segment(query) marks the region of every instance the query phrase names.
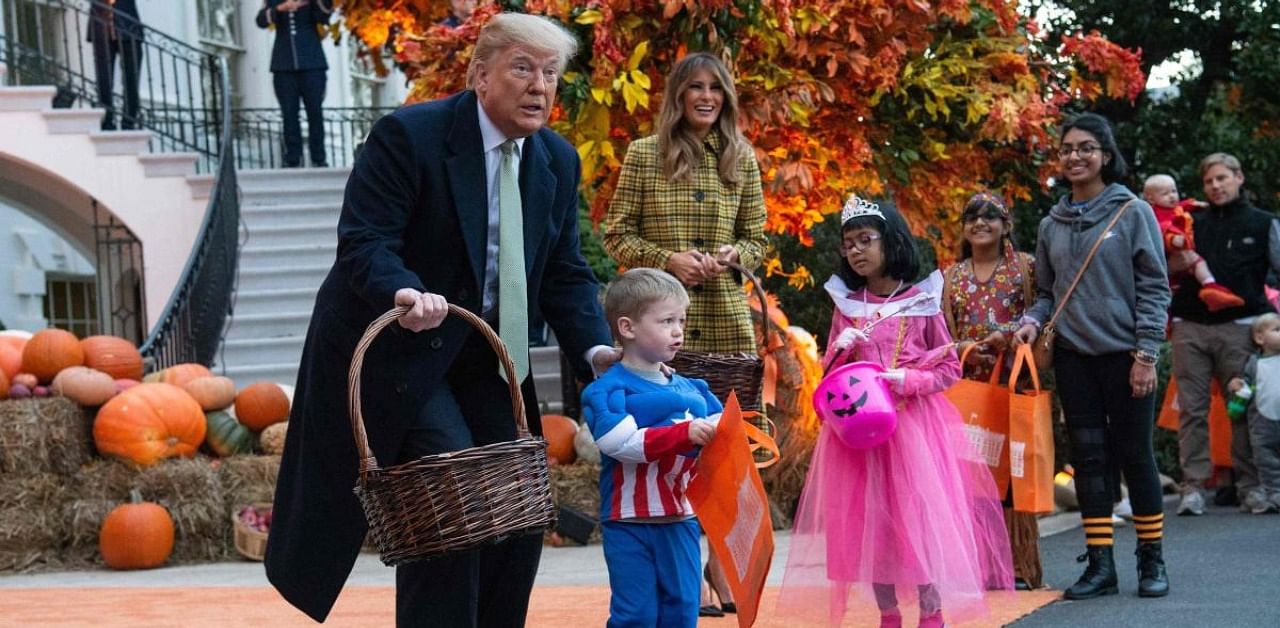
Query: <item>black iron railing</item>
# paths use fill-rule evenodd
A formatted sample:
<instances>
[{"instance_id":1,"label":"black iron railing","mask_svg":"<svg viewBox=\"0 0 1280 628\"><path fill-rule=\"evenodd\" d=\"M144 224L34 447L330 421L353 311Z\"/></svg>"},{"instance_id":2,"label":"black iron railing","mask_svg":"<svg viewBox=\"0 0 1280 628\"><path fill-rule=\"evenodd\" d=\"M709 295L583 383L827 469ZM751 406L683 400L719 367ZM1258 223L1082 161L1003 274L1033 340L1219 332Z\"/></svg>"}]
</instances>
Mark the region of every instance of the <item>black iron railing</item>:
<instances>
[{"instance_id":1,"label":"black iron railing","mask_svg":"<svg viewBox=\"0 0 1280 628\"><path fill-rule=\"evenodd\" d=\"M192 152L198 154L197 171L210 173L217 168L221 134L221 103L228 85L216 57L121 14L108 18L88 0L0 0L4 8L5 31L0 34L0 58L8 66L8 82L17 85L50 85L59 88L51 107L99 107L115 113L110 122L118 128L137 128L151 131L150 152ZM113 89L98 91L108 62L120 71L114 72ZM136 72L137 93L135 99L128 80ZM114 41L104 34L113 32L119 35ZM95 42L87 41L92 31Z\"/></svg>"},{"instance_id":2,"label":"black iron railing","mask_svg":"<svg viewBox=\"0 0 1280 628\"><path fill-rule=\"evenodd\" d=\"M222 340L235 286L238 259L239 201L232 136L230 86L226 61L117 14L110 28L129 33L138 46L138 53L118 54L117 63L125 56L137 62L138 98L127 104L123 68L116 81L116 89L100 94L92 44L85 41L91 29L97 38L106 24L88 0L0 0L4 9L4 28L0 35L0 62L7 64L7 81L17 85L52 85L58 88L52 107L104 107L117 113L116 123L151 131L150 152L196 152L198 170L214 175L208 206L191 254L164 309L139 348L154 368L187 361L211 365ZM106 229L99 233L99 303L106 303L104 329L114 329L147 320L141 298L130 297L130 292L143 290L139 276L137 286L117 280L141 272L141 249L127 244L127 229L120 231L111 219L94 219ZM120 301L102 293L104 282L110 290L119 285L123 292ZM137 303L135 312L126 311L131 301Z\"/></svg>"},{"instance_id":3,"label":"black iron railing","mask_svg":"<svg viewBox=\"0 0 1280 628\"><path fill-rule=\"evenodd\" d=\"M280 109L256 109L237 109L232 112L232 119L237 167L243 169L261 169L283 167L283 121ZM394 108L324 108L323 115L326 161L330 167L346 167L353 163L355 154L374 123L382 116L395 110ZM305 147L308 124L303 113L302 134Z\"/></svg>"},{"instance_id":4,"label":"black iron railing","mask_svg":"<svg viewBox=\"0 0 1280 628\"><path fill-rule=\"evenodd\" d=\"M132 231L112 214L101 209L95 199L93 203L95 246L96 291L98 306L98 332L125 338L137 344L145 339L145 290L143 244Z\"/></svg>"}]
</instances>

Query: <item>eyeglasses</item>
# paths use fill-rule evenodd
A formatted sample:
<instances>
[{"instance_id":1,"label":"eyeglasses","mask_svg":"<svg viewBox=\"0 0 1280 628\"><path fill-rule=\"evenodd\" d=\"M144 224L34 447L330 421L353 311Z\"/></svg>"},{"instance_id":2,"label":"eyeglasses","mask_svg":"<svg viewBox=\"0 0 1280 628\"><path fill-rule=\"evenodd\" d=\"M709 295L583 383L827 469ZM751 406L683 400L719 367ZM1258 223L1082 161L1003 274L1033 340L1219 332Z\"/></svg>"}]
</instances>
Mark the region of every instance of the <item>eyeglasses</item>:
<instances>
[{"instance_id":1,"label":"eyeglasses","mask_svg":"<svg viewBox=\"0 0 1280 628\"><path fill-rule=\"evenodd\" d=\"M977 213L965 215L963 219L963 224L973 224L981 220L990 223L1004 222L1004 217L998 212L991 211L979 214Z\"/></svg>"},{"instance_id":2,"label":"eyeglasses","mask_svg":"<svg viewBox=\"0 0 1280 628\"><path fill-rule=\"evenodd\" d=\"M1072 147L1074 146L1064 144L1058 149L1058 154L1061 159L1066 159L1070 157L1073 152L1081 158L1088 158L1101 149L1100 145L1092 143L1087 143Z\"/></svg>"},{"instance_id":3,"label":"eyeglasses","mask_svg":"<svg viewBox=\"0 0 1280 628\"><path fill-rule=\"evenodd\" d=\"M882 235L877 233L866 233L854 238L846 238L842 240L841 247L841 253L846 254L851 251L863 252L870 248L875 241L882 239Z\"/></svg>"}]
</instances>

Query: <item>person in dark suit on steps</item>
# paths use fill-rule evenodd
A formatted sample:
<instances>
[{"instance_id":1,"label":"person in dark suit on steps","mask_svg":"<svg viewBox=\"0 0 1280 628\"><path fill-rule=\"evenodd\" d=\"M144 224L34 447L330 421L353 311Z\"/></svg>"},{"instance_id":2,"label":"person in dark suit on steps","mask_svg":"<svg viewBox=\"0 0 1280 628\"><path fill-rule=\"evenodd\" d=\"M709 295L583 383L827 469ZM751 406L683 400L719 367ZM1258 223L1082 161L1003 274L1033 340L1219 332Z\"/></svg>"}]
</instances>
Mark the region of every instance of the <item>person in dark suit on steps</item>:
<instances>
[{"instance_id":1,"label":"person in dark suit on steps","mask_svg":"<svg viewBox=\"0 0 1280 628\"><path fill-rule=\"evenodd\" d=\"M352 488L357 480L357 454L347 413L347 372L356 345L368 323L397 304L411 309L374 341L365 356L361 400L369 442L376 458L387 467L428 455L514 439L516 431L509 392L491 347L463 321L446 317L449 302L478 314L496 327L515 361L526 408L539 408L528 366L529 332L548 322L579 377L587 379L619 359L599 302L600 285L579 251L578 221L580 162L573 145L546 127L560 76L577 44L572 35L547 18L506 12L493 18L480 34L468 72L468 90L446 98L402 108L375 123L349 178L339 226L337 260L319 291L298 374L297 387L274 503L274 518L265 558L267 577L288 601L320 622L327 616L353 565L368 526ZM522 627L541 551L541 534L531 534L486 547L396 568L398 626L470 627ZM540 421L530 420L531 432L541 434Z\"/></svg>"},{"instance_id":2,"label":"person in dark suit on steps","mask_svg":"<svg viewBox=\"0 0 1280 628\"><path fill-rule=\"evenodd\" d=\"M101 123L102 130L113 130L117 128L113 96L115 65L118 56L123 77L124 112L119 128L136 129L141 127L139 85L144 29L140 20L135 0L93 0L91 4L87 40L92 44L98 105L106 111Z\"/></svg>"},{"instance_id":3,"label":"person in dark suit on steps","mask_svg":"<svg viewBox=\"0 0 1280 628\"><path fill-rule=\"evenodd\" d=\"M333 10L333 0L266 0L256 17L256 24L261 28L275 28L275 34L270 69L273 75L273 86L282 111L284 140L284 166L290 168L302 166L302 154L299 101L305 106L308 122L308 145L312 167L328 167L324 149L324 131L322 105L324 99L328 67L321 44L322 40L321 30L328 23Z\"/></svg>"}]
</instances>

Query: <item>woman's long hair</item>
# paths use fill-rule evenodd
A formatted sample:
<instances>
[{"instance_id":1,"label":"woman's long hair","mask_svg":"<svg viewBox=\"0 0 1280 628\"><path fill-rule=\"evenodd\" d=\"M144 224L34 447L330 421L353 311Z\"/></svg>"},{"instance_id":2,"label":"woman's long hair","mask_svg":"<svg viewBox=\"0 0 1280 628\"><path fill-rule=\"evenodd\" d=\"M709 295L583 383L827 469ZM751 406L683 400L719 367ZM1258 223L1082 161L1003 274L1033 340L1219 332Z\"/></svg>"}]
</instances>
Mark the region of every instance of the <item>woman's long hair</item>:
<instances>
[{"instance_id":1,"label":"woman's long hair","mask_svg":"<svg viewBox=\"0 0 1280 628\"><path fill-rule=\"evenodd\" d=\"M692 180L694 170L704 157L704 142L685 124L683 97L698 70L706 70L720 83L724 96L720 114L711 131L719 136L720 148L717 167L721 180L730 185L736 184L741 180L738 171L740 154L750 146L738 127L738 99L731 74L719 58L705 52L697 52L686 56L678 62L667 77L662 107L658 119L658 150L664 175L671 182L687 182Z\"/></svg>"}]
</instances>

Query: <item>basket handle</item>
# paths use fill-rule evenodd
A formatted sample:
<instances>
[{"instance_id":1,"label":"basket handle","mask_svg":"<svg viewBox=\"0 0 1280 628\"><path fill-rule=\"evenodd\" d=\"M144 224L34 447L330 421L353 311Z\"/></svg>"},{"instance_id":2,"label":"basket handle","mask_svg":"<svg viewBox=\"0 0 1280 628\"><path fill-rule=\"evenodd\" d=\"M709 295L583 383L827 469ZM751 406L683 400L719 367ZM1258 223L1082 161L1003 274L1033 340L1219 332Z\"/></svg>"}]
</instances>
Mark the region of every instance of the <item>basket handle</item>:
<instances>
[{"instance_id":1,"label":"basket handle","mask_svg":"<svg viewBox=\"0 0 1280 628\"><path fill-rule=\"evenodd\" d=\"M410 306L397 306L372 321L356 346L350 367L348 379L349 414L360 462L359 468L362 478L367 472L378 468L378 463L369 446L361 406L361 375L365 354L381 331L409 310ZM448 304L449 313L462 319L482 334L493 349L506 374L517 430L517 438L525 439L530 437L520 385L516 380L514 367L505 344L486 322L471 312L453 304Z\"/></svg>"},{"instance_id":2,"label":"basket handle","mask_svg":"<svg viewBox=\"0 0 1280 628\"><path fill-rule=\"evenodd\" d=\"M716 260L720 263L736 271L751 282L754 291L761 305L763 345L767 353L769 344L770 320L768 314L768 307L767 296L763 289L762 284L754 274L746 268L737 262L721 260Z\"/></svg>"}]
</instances>

